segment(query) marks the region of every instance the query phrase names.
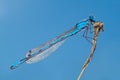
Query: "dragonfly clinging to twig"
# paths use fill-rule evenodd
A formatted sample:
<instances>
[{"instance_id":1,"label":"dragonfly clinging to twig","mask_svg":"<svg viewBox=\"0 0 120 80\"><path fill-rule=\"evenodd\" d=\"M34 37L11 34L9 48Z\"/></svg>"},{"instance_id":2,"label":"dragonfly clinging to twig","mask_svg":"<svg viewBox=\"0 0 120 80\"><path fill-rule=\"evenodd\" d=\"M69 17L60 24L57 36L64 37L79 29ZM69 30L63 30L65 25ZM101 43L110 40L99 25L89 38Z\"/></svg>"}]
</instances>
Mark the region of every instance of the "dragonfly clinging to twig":
<instances>
[{"instance_id":1,"label":"dragonfly clinging to twig","mask_svg":"<svg viewBox=\"0 0 120 80\"><path fill-rule=\"evenodd\" d=\"M13 69L11 70L15 69L25 62L28 63L32 63L37 62L43 59L55 51L56 51L56 49L64 43L67 38L69 38L69 37L74 35L81 31L85 31L86 34L91 28L91 26L93 26L96 21L91 17L89 17L89 18L80 22L79 22L72 27L72 28L60 35L56 37L42 45L35 48L34 48L27 53L26 57L20 60L11 66L10 65L10 69ZM87 40L87 37L86 38Z\"/></svg>"}]
</instances>

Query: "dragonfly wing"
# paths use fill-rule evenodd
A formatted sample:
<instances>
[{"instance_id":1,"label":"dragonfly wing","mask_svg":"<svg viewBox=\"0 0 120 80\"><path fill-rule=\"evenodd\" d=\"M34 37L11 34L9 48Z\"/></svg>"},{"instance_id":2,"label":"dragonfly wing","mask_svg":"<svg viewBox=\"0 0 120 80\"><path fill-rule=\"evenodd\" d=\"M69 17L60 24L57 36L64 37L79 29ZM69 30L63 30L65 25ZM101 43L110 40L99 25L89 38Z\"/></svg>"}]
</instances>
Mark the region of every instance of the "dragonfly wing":
<instances>
[{"instance_id":1,"label":"dragonfly wing","mask_svg":"<svg viewBox=\"0 0 120 80\"><path fill-rule=\"evenodd\" d=\"M38 54L32 57L25 62L29 64L37 62L45 58L51 54L59 48L65 41L64 39L63 41L61 41L53 45L47 49L38 53Z\"/></svg>"}]
</instances>

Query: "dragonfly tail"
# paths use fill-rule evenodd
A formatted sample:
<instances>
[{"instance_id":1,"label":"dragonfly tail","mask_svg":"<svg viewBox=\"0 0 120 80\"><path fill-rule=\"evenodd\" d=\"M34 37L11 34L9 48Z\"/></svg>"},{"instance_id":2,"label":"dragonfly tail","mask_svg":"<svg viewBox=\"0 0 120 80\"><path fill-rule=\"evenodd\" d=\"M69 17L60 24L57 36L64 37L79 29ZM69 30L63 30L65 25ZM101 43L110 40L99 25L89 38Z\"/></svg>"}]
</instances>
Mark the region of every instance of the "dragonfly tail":
<instances>
[{"instance_id":1,"label":"dragonfly tail","mask_svg":"<svg viewBox=\"0 0 120 80\"><path fill-rule=\"evenodd\" d=\"M28 60L28 58L24 58L20 60L11 66L10 67L11 70L14 70L15 69Z\"/></svg>"}]
</instances>

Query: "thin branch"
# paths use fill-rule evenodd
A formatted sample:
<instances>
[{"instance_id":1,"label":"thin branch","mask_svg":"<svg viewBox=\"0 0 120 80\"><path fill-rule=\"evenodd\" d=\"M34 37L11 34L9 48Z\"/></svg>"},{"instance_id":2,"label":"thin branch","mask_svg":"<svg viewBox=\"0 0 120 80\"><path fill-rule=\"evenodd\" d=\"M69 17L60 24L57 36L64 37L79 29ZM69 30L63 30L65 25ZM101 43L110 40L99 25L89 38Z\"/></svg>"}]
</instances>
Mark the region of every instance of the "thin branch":
<instances>
[{"instance_id":1,"label":"thin branch","mask_svg":"<svg viewBox=\"0 0 120 80\"><path fill-rule=\"evenodd\" d=\"M91 51L89 56L85 62L82 68L82 70L79 75L77 80L80 80L83 74L91 60L96 49L96 44L98 36L100 31L103 31L103 23L101 22L95 22L94 25L94 37L92 41L92 46Z\"/></svg>"}]
</instances>

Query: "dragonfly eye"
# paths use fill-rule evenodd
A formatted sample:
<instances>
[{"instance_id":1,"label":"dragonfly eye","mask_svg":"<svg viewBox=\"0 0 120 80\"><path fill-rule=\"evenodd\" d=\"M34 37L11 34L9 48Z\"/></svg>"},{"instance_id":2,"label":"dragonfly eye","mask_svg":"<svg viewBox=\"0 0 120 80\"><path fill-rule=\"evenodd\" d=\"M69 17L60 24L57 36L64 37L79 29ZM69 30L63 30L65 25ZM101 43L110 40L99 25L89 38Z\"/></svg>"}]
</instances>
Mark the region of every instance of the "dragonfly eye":
<instances>
[{"instance_id":1,"label":"dragonfly eye","mask_svg":"<svg viewBox=\"0 0 120 80\"><path fill-rule=\"evenodd\" d=\"M89 19L94 19L94 16L89 16Z\"/></svg>"},{"instance_id":2,"label":"dragonfly eye","mask_svg":"<svg viewBox=\"0 0 120 80\"><path fill-rule=\"evenodd\" d=\"M89 16L89 20L92 22L95 22L94 17L95 16Z\"/></svg>"}]
</instances>

